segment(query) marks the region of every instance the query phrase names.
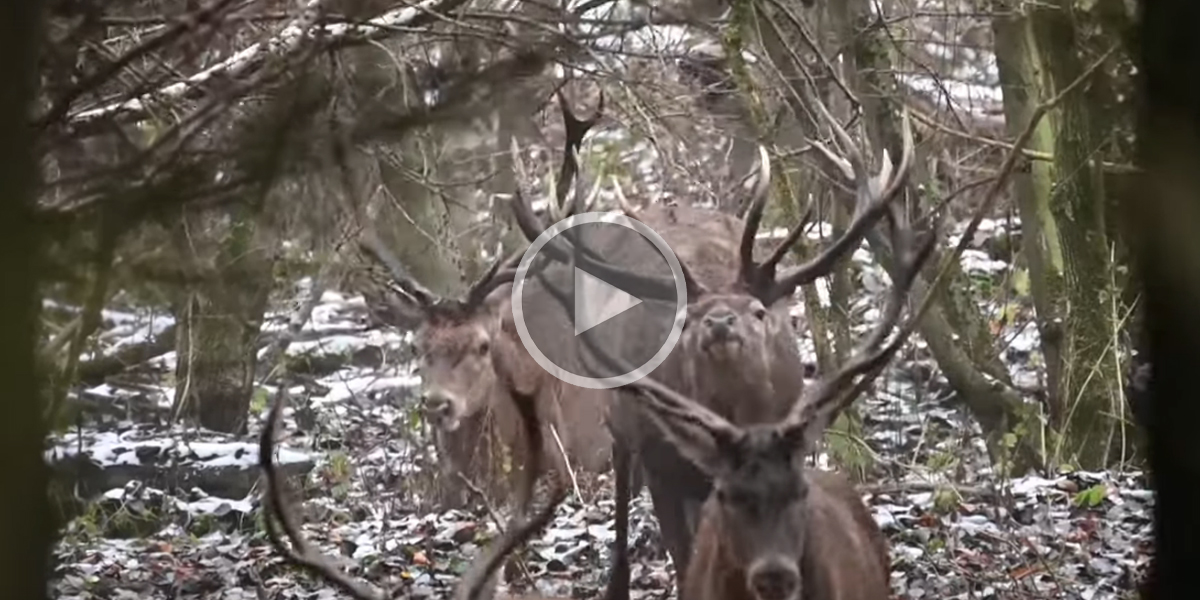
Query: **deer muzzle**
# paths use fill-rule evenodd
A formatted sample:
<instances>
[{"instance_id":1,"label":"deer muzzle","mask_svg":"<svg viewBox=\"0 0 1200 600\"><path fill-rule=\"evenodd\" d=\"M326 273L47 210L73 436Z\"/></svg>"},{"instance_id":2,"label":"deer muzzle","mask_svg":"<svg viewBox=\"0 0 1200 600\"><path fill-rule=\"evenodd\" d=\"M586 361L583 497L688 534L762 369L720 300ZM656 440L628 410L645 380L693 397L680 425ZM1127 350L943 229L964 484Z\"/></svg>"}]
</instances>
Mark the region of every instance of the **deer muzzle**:
<instances>
[{"instance_id":1,"label":"deer muzzle","mask_svg":"<svg viewBox=\"0 0 1200 600\"><path fill-rule=\"evenodd\" d=\"M757 600L795 600L799 597L800 581L800 574L798 566L792 562L783 560L779 558L769 558L755 562L748 571L748 583L750 588Z\"/></svg>"},{"instance_id":2,"label":"deer muzzle","mask_svg":"<svg viewBox=\"0 0 1200 600\"><path fill-rule=\"evenodd\" d=\"M724 311L719 313L711 313L705 316L703 320L705 331L703 347L706 351L716 349L728 351L740 346L742 342L741 337L735 329L738 317L734 312Z\"/></svg>"},{"instance_id":3,"label":"deer muzzle","mask_svg":"<svg viewBox=\"0 0 1200 600\"><path fill-rule=\"evenodd\" d=\"M422 398L423 411L427 419L436 427L448 432L454 431L460 426L460 404L450 395L441 390L426 390Z\"/></svg>"}]
</instances>

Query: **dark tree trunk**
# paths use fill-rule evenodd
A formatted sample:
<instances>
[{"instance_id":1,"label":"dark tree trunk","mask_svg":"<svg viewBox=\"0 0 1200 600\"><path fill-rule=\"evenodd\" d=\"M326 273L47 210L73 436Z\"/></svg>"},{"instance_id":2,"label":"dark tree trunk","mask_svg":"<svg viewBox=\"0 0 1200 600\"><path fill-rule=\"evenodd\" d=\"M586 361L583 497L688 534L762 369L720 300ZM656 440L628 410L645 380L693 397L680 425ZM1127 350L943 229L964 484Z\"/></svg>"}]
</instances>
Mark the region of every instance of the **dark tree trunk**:
<instances>
[{"instance_id":1,"label":"dark tree trunk","mask_svg":"<svg viewBox=\"0 0 1200 600\"><path fill-rule=\"evenodd\" d=\"M1200 563L1200 446L1194 442L1200 419L1196 375L1200 370L1200 236L1200 168L1200 79L1188 75L1200 62L1200 39L1194 28L1200 21L1200 4L1192 0L1159 0L1141 2L1140 66L1142 102L1138 120L1139 162L1145 170L1141 197L1122 206L1145 294L1145 322L1153 373L1150 383L1150 462L1155 493L1155 560L1147 591L1153 600L1195 597L1195 583Z\"/></svg>"},{"instance_id":2,"label":"dark tree trunk","mask_svg":"<svg viewBox=\"0 0 1200 600\"><path fill-rule=\"evenodd\" d=\"M36 300L37 270L34 263L39 255L40 237L33 215L37 167L33 150L34 132L29 124L38 81L38 56L43 20L42 3L35 0L2 3L0 23L5 29L0 37L0 77L5 82L0 88L0 180L4 194L0 198L0 270L5 282L0 288L0 389L3 395L0 410L3 473L8 483L0 493L0 598L47 599L48 554L53 534L47 497L48 469L42 456L46 431L34 358L38 304Z\"/></svg>"}]
</instances>

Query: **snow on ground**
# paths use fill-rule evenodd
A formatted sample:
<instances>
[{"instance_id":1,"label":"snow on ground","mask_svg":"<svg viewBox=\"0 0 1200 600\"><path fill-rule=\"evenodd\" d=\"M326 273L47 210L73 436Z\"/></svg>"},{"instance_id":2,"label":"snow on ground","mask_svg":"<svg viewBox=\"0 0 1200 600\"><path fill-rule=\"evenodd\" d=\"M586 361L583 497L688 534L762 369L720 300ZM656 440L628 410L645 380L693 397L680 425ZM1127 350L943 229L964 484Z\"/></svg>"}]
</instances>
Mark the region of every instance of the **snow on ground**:
<instances>
[{"instance_id":1,"label":"snow on ground","mask_svg":"<svg viewBox=\"0 0 1200 600\"><path fill-rule=\"evenodd\" d=\"M1152 499L1142 472L1074 472L1003 480L987 461L978 427L955 399L918 339L858 406L865 422L861 440L875 460L860 489L891 543L893 591L901 599L1032 598L1112 599L1128 597L1147 565ZM78 397L119 407L120 418L83 423L49 441L46 458L57 464L88 464L94 472L80 491L94 502L66 527L56 553L55 594L62 599L123 598L337 598L331 588L285 567L267 543L259 522L256 436L271 386L252 404L251 435L242 438L164 426L146 415L169 407L173 391L162 373L174 367L173 352L148 362L158 367L134 385L123 379L78 390ZM421 482L436 475L437 460L422 429L413 425L416 374L404 351L412 336L367 327L362 297L327 291L288 354L342 362L292 390L278 462L305 475L304 531L322 550L343 556L354 574L418 597L445 597L481 544L496 534L497 527L485 509L443 510L428 505ZM527 590L530 576L541 593L587 598L602 592L612 533L611 482L601 475L581 498L572 495L523 557L528 574L517 573L507 585ZM633 596L663 598L673 593L673 578L646 492L632 507ZM1038 335L1027 308L1016 306L995 326L1012 377L1024 388L1040 384ZM170 319L144 311L107 310L99 351L107 354L162 330ZM1007 233L1011 221L986 221L961 263L970 276L999 285L1012 271L987 241ZM867 293L854 302L853 314L869 323L889 282L863 247L854 254ZM380 366L358 364L348 358L367 349L382 349L389 358ZM268 318L263 332L282 332L290 315L286 308ZM811 354L807 335L799 343Z\"/></svg>"}]
</instances>

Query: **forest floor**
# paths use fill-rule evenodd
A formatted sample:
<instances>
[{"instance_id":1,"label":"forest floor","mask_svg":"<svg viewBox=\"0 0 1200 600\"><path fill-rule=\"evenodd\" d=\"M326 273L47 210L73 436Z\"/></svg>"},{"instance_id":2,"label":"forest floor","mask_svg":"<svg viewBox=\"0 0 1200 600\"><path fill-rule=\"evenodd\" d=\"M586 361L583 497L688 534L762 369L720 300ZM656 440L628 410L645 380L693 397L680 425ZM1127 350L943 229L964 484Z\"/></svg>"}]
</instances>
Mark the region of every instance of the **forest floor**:
<instances>
[{"instance_id":1,"label":"forest floor","mask_svg":"<svg viewBox=\"0 0 1200 600\"><path fill-rule=\"evenodd\" d=\"M1084 600L1131 598L1149 560L1152 495L1138 470L1076 471L1004 479L990 465L976 424L952 394L920 340L913 340L868 396L858 402L863 430L853 438L831 435L829 446L841 466L862 475L861 491L891 543L893 592L900 599L1076 598ZM166 426L173 394L174 352L166 352L98 385L81 386L73 398L81 410L74 426L52 437L47 454L60 483L91 501L76 508L56 550L55 596L62 599L185 598L279 600L345 597L331 587L285 565L267 541L260 522L256 435L274 389L264 385L253 401L251 434L241 438ZM440 511L431 500L439 465L415 410L416 385L405 336L367 327L363 299L327 290L289 354L310 367L303 389L286 413L280 462L305 478L302 514L306 536L357 576L411 597L447 597L468 562L498 530L492 506ZM604 589L612 530L611 481L605 474L583 482L559 509L555 521L522 552L522 566L507 573L507 587L582 598L594 598ZM673 597L673 571L661 545L647 492L635 499L630 527L635 598ZM986 303L1006 316L996 328L1013 378L1024 390L1039 385L1037 334L1026 308ZM171 318L140 308L106 309L101 355L141 342L171 326ZM964 256L963 265L974 277L1006 281L1009 264L976 248ZM283 309L267 321L264 333L281 331L290 315ZM860 315L879 299L869 291L855 303ZM860 250L854 262L870 274L869 255ZM1002 225L987 221L985 233Z\"/></svg>"}]
</instances>

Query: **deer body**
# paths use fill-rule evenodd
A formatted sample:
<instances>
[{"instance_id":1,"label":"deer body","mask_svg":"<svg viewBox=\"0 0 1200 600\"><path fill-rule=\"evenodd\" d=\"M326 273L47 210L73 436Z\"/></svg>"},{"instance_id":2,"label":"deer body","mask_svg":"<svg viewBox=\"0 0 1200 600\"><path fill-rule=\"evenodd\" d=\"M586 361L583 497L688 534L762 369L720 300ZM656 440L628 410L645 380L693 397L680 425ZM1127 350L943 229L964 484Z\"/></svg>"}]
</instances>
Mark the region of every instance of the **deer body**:
<instances>
[{"instance_id":1,"label":"deer body","mask_svg":"<svg viewBox=\"0 0 1200 600\"><path fill-rule=\"evenodd\" d=\"M716 593L733 595L720 579L740 580L739 591L758 600L788 600L838 598L869 600L886 598L887 575L869 578L883 588L866 587L860 594L824 581L837 573L816 568L814 582L807 582L801 569L812 487L812 510L822 510L824 498L837 497L852 517L866 514L861 501L823 476L811 476L818 484L809 487L801 450L810 450L834 413L861 392L853 380L860 375L875 377L907 333L892 344L882 344L898 318L913 277L933 247L933 236L916 245L902 212L890 204L903 188L912 160L912 136L905 116L902 160L895 173L887 156L877 177L867 173L863 155L837 121L818 103L817 107L849 154L846 160L813 142L855 185L854 218L842 235L805 263L777 275L777 266L804 230L802 221L763 262L753 259L755 236L766 204L770 170L766 150L760 147L760 177L743 222L703 209L660 207L632 210L618 188L618 197L627 215L643 219L671 245L681 263L689 291L687 318L678 347L655 372L625 387L638 390L624 393L612 412L610 427L618 444L640 455L683 600L704 600ZM883 318L850 364L822 380L816 390L806 394L792 324L780 302L798 287L826 274L885 216L907 280L897 281ZM622 526L627 524L629 474L617 469L617 542L614 565L626 562ZM544 230L524 202L516 202L517 220L530 241ZM882 539L863 518L842 518L827 527L851 527L864 542ZM628 572L614 567L606 600L628 600ZM692 567L694 532L700 526L717 529L704 546L704 567ZM731 545L734 551L718 552L723 558L762 555L751 562L711 564L715 552ZM672 301L674 287L667 281L656 286L661 300ZM874 545L869 565L887 560L881 542ZM647 289L642 277L610 268L609 277L628 277ZM605 355L607 366L627 373L629 365ZM591 268L606 268L582 251L569 260L590 261ZM595 356L603 356L591 340L581 338ZM564 293L556 294L563 309L570 309ZM807 571L826 564L805 561ZM614 454L616 464L626 464L627 458Z\"/></svg>"},{"instance_id":2,"label":"deer body","mask_svg":"<svg viewBox=\"0 0 1200 600\"><path fill-rule=\"evenodd\" d=\"M465 299L439 297L411 278L401 264L368 227L360 243L365 251L388 269L398 293L367 295L379 314L415 314L420 326L416 335L424 407L441 448L447 451L447 471L480 471L480 442L496 432L512 453L513 463L518 468L530 462L522 419L518 412L518 400L530 404L547 443L539 445L542 460L564 481L569 481L571 467L597 474L610 468L612 439L603 425L613 391L580 388L563 382L541 368L525 349L513 324L511 296L516 264L523 251L497 261L468 289ZM603 110L603 96L593 118L577 120L562 95L558 95L567 135L557 191L559 205L564 204L569 184L577 169L575 151ZM527 315L529 326L562 332L569 338L572 330L569 320L559 311L542 311Z\"/></svg>"},{"instance_id":3,"label":"deer body","mask_svg":"<svg viewBox=\"0 0 1200 600\"><path fill-rule=\"evenodd\" d=\"M570 481L569 469L601 474L610 467L612 439L603 425L614 391L579 388L559 380L541 368L527 352L514 328L510 303L511 286L506 284L493 290L483 303L461 312L429 315L422 323L414 339L420 355L418 366L426 412L433 425L439 451L445 453L444 473L454 475L458 472L472 476L485 474L490 455L484 445L493 433L512 454L512 464L519 468L527 463L524 434L514 395L519 393L533 400L537 418L547 443L542 446L543 462L566 481ZM531 326L552 327L570 332L570 323L556 310L531 316Z\"/></svg>"},{"instance_id":4,"label":"deer body","mask_svg":"<svg viewBox=\"0 0 1200 600\"><path fill-rule=\"evenodd\" d=\"M803 388L803 365L796 346L796 335L784 302L768 308L739 288L739 245L747 226L742 219L719 211L687 206L650 205L633 215L648 225L665 240L696 282L708 292L697 299L689 298L688 316L679 342L665 362L649 375L666 385L687 395L733 422L744 426L781 420ZM610 430L638 459L629 462L632 473L617 472L617 562L624 562L621 530L630 498L640 492L640 485L625 484L643 470L666 547L675 565L677 585L682 590L692 551L692 540L700 510L711 489L711 479L686 459L655 424L644 417L642 403L626 390L610 410ZM607 595L610 600L627 599L627 581L611 581ZM717 342L711 341L713 330L725 330ZM629 331L628 336L639 336L639 331Z\"/></svg>"},{"instance_id":5,"label":"deer body","mask_svg":"<svg viewBox=\"0 0 1200 600\"><path fill-rule=\"evenodd\" d=\"M856 182L855 217L845 233L813 259L777 278L774 270L789 245L802 233L799 225L762 264L752 260L753 235L761 218L766 193L757 195L750 204L738 249L738 277L725 287L709 288L685 265L684 272L695 306L689 308L690 335L681 340L688 360L726 362L764 360L766 378L743 378L744 400L764 407L734 417L749 418L783 412L774 422L737 424L707 405L678 391L686 385L682 358L665 362L656 372L625 385L610 415L618 493L618 543L608 597L628 596L628 569L621 571L632 468L624 468L635 450L649 472L671 462L691 466L682 494L703 499L700 511L667 513L655 496L655 509L659 518L684 515L684 534L698 533L694 556L675 546L672 558L695 561L689 568L677 564L681 598L688 600L886 600L889 592L886 542L861 499L844 476L810 469L804 463L826 428L875 379L912 333L922 314L915 314L892 336L913 285L937 241L936 231L922 237L909 228L904 214L889 204L902 188L910 166L913 142L906 113L903 124L904 152L895 178L887 158L878 178L867 176L863 156L840 125L818 101L815 105L849 153L848 161L832 155L817 142L811 142ZM785 330L771 326L772 306L798 286L821 275L885 215L895 267L892 289L875 325L851 353L847 362L808 385L785 408L772 409L783 380L774 374L772 333ZM491 595L492 581L505 556L547 524L566 493L560 477L545 505L531 513L534 486L545 457L542 413L519 376L506 378L523 429L529 463L521 482L519 511L503 534L468 571L455 595L458 600L480 600ZM348 576L306 543L282 496L280 478L271 460L273 439L288 386L283 385L260 438L260 460L267 478L268 526L272 543L289 561L318 573L360 600L382 600L384 596ZM588 354L615 372L628 372L633 367L610 355L589 336L578 337ZM531 240L544 230L518 192L516 219ZM566 315L573 309L568 294L556 283L546 288ZM642 281L665 301L673 301L674 283ZM680 494L662 487L662 477L679 473L651 472L650 489ZM508 354L488 348L499 376ZM571 260L592 261L592 268L606 268L583 251L571 254ZM669 457L645 451L650 444L675 450ZM741 405L722 397L727 403L708 403L737 413ZM276 520L292 544L284 546L275 527ZM704 279L719 285L719 267ZM674 386L656 380L676 377ZM561 247L554 261L564 261ZM705 480L710 492L698 491ZM695 384L703 392L712 384Z\"/></svg>"}]
</instances>

